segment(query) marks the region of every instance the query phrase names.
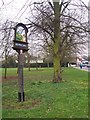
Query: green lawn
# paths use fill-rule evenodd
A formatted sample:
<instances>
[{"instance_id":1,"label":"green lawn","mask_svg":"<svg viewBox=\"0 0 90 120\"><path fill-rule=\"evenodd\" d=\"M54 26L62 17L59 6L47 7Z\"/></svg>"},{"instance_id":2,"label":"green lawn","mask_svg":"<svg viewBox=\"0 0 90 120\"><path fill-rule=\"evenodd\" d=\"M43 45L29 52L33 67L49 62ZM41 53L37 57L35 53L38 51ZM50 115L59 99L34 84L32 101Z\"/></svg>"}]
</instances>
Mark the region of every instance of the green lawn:
<instances>
[{"instance_id":1,"label":"green lawn","mask_svg":"<svg viewBox=\"0 0 90 120\"><path fill-rule=\"evenodd\" d=\"M37 72L35 69L31 69L30 73L27 69L24 69L24 87L25 97L26 101L22 103L19 103L17 100L18 87L18 83L17 79L8 80L3 82L2 91L3 89L3 95L2 93L3 100L2 102L3 106L2 117L5 118L87 118L88 116L88 72L83 71L72 68L64 68L63 74L63 78L64 82L60 83L52 83L53 71L53 70L51 67L50 69L46 68L40 68ZM16 76L17 74L17 70L15 69L9 68L8 71L8 76Z\"/></svg>"}]
</instances>

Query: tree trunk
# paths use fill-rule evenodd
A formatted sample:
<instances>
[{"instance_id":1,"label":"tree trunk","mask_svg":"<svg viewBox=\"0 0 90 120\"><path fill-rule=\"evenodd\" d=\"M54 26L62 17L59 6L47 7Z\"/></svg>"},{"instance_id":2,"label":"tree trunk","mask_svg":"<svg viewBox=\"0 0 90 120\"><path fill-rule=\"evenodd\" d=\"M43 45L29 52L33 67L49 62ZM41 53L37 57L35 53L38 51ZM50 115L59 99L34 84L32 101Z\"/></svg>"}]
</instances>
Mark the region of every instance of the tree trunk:
<instances>
[{"instance_id":1,"label":"tree trunk","mask_svg":"<svg viewBox=\"0 0 90 120\"><path fill-rule=\"evenodd\" d=\"M7 67L5 65L5 73L4 77L6 80L7 76Z\"/></svg>"},{"instance_id":2,"label":"tree trunk","mask_svg":"<svg viewBox=\"0 0 90 120\"><path fill-rule=\"evenodd\" d=\"M7 49L5 47L5 72L4 77L6 80L7 74Z\"/></svg>"},{"instance_id":3,"label":"tree trunk","mask_svg":"<svg viewBox=\"0 0 90 120\"><path fill-rule=\"evenodd\" d=\"M36 59L36 70L38 70L38 64Z\"/></svg>"},{"instance_id":4,"label":"tree trunk","mask_svg":"<svg viewBox=\"0 0 90 120\"><path fill-rule=\"evenodd\" d=\"M54 73L53 82L61 82L62 81L61 72L61 66L60 61L61 57L60 59L59 46L59 42L60 40L58 38L57 40L54 44L54 57L53 55L54 61L53 60L54 64Z\"/></svg>"},{"instance_id":5,"label":"tree trunk","mask_svg":"<svg viewBox=\"0 0 90 120\"><path fill-rule=\"evenodd\" d=\"M28 60L28 71L30 71L30 60Z\"/></svg>"},{"instance_id":6,"label":"tree trunk","mask_svg":"<svg viewBox=\"0 0 90 120\"><path fill-rule=\"evenodd\" d=\"M28 71L30 71L30 66L29 64Z\"/></svg>"},{"instance_id":7,"label":"tree trunk","mask_svg":"<svg viewBox=\"0 0 90 120\"><path fill-rule=\"evenodd\" d=\"M47 64L47 65L49 69L49 61Z\"/></svg>"},{"instance_id":8,"label":"tree trunk","mask_svg":"<svg viewBox=\"0 0 90 120\"><path fill-rule=\"evenodd\" d=\"M60 60L61 62L60 51L60 44L61 40L60 31L60 7L59 9L60 5L59 7L59 2L54 2L54 12L55 16L54 25L54 40L53 51L54 55L53 53L54 62L53 60L54 64L54 73L53 82L61 82L62 79L61 74L61 67Z\"/></svg>"}]
</instances>

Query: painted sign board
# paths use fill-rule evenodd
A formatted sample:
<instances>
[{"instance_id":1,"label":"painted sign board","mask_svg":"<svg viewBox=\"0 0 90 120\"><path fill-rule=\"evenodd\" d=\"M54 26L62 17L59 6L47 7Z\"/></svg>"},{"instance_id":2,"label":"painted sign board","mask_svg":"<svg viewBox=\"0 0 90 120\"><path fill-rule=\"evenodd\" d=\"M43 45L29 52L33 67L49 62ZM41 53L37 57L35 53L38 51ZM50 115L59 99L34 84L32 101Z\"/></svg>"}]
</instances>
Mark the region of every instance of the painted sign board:
<instances>
[{"instance_id":1,"label":"painted sign board","mask_svg":"<svg viewBox=\"0 0 90 120\"><path fill-rule=\"evenodd\" d=\"M13 49L17 51L19 54L20 50L24 50L22 51L24 52L28 51L28 47L27 36L28 29L27 28L23 23L18 23L15 27L15 35L14 39L13 43L14 41Z\"/></svg>"}]
</instances>

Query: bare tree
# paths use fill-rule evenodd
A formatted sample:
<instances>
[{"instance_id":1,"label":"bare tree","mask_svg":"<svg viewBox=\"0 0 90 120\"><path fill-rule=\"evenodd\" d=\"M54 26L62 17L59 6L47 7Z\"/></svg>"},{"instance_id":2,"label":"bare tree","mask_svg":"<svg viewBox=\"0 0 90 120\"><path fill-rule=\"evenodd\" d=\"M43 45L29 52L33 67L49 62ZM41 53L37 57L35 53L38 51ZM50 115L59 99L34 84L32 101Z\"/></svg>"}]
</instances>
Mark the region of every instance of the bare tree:
<instances>
[{"instance_id":1,"label":"bare tree","mask_svg":"<svg viewBox=\"0 0 90 120\"><path fill-rule=\"evenodd\" d=\"M2 36L0 40L1 56L1 57L5 59L5 73L4 78L6 78L7 70L7 59L12 50L13 34L13 30L12 32L13 26L12 28L13 23L7 20L6 21L3 25L2 25L0 29L1 29L1 36Z\"/></svg>"},{"instance_id":2,"label":"bare tree","mask_svg":"<svg viewBox=\"0 0 90 120\"><path fill-rule=\"evenodd\" d=\"M62 81L61 68L61 62L64 58L67 53L71 54L71 51L75 51L77 46L77 49L80 44L84 44L86 43L86 39L85 38L87 34L88 30L87 29L87 20L85 20L83 16L85 13L86 7L81 0L76 1L70 0L67 1L63 0L62 0L60 4L59 5L59 1L57 2L53 2L53 4L50 2L46 0L44 1L39 2L41 3L34 3L33 8L31 5L32 16L31 20L30 18L28 19L30 23L31 30L31 34L33 34L37 35L38 34L42 36L38 39L41 40L43 39L42 45L44 43L48 45L48 46L52 48L53 52L54 73L53 81L55 82L59 82ZM37 36L36 37L37 39ZM45 38L47 39L44 39Z\"/></svg>"}]
</instances>

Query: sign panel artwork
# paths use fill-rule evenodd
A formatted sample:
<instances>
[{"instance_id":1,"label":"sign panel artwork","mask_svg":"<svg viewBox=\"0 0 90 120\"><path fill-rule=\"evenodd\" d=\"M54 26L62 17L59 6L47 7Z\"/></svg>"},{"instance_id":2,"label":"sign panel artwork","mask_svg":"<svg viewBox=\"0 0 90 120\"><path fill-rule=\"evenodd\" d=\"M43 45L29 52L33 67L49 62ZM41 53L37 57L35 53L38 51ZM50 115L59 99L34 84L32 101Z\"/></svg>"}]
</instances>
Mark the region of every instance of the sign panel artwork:
<instances>
[{"instance_id":1,"label":"sign panel artwork","mask_svg":"<svg viewBox=\"0 0 90 120\"><path fill-rule=\"evenodd\" d=\"M26 38L25 31L23 28L24 27L18 27L16 33L16 39L17 41L26 42Z\"/></svg>"}]
</instances>

